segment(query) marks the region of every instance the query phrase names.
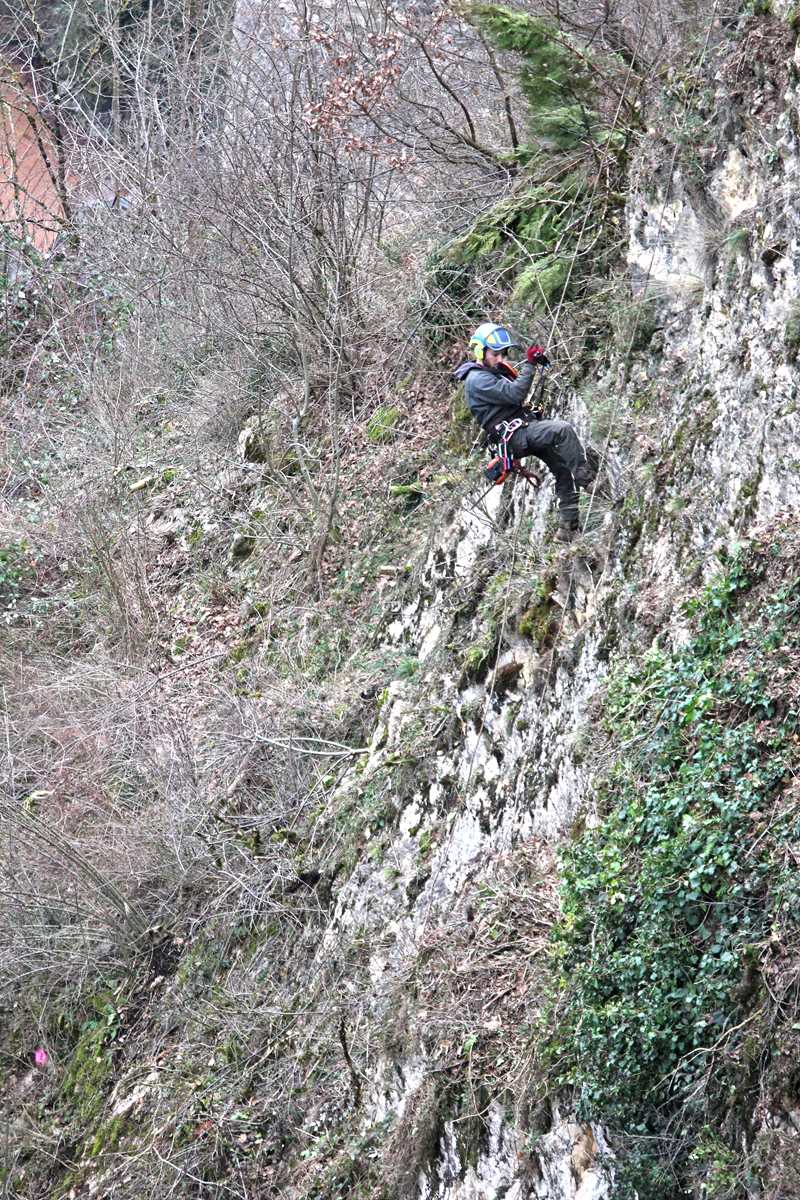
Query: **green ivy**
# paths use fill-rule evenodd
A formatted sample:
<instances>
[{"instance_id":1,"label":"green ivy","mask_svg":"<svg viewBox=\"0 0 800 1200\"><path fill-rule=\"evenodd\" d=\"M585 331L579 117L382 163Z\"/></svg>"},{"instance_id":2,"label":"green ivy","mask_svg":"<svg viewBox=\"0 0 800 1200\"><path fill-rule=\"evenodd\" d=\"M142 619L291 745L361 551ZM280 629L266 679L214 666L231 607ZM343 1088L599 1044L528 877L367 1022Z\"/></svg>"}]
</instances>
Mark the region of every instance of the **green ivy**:
<instances>
[{"instance_id":1,"label":"green ivy","mask_svg":"<svg viewBox=\"0 0 800 1200\"><path fill-rule=\"evenodd\" d=\"M561 990L557 1031L549 1040L554 1062L560 1064L560 1083L576 1088L580 1117L602 1120L644 1140L623 1169L615 1195L664 1200L686 1194L683 1173L700 1160L698 1137L731 1088L717 1049L723 1042L729 1055L744 1035L736 1033L757 996L756 949L780 919L800 920L797 885L787 871L780 847L800 833L796 817L777 803L796 751L798 714L791 706L780 712L769 682L800 645L800 606L795 579L758 602L748 600L749 591L764 575L764 558L754 551L738 556L690 609L698 624L692 642L674 653L652 651L639 666L619 674L609 691L605 719L620 753L606 791L607 817L597 828L586 830L563 855L562 916L552 941Z\"/></svg>"}]
</instances>

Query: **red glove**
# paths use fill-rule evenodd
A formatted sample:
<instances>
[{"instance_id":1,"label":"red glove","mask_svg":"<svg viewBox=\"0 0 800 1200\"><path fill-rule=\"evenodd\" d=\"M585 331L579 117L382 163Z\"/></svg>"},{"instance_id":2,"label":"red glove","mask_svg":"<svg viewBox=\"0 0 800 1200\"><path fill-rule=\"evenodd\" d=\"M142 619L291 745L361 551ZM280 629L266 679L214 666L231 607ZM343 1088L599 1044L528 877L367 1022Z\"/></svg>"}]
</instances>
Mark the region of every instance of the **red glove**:
<instances>
[{"instance_id":1,"label":"red glove","mask_svg":"<svg viewBox=\"0 0 800 1200\"><path fill-rule=\"evenodd\" d=\"M543 349L540 345L536 344L528 347L526 354L527 361L532 364L545 366L546 367L550 365L550 361Z\"/></svg>"}]
</instances>

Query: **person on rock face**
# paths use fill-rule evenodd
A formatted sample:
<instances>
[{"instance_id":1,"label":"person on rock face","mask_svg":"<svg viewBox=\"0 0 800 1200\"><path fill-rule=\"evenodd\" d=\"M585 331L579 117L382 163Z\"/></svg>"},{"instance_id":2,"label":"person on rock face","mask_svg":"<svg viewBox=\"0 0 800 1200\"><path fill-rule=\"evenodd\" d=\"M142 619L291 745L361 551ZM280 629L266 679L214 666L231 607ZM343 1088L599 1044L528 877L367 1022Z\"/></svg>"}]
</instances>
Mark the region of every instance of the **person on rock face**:
<instances>
[{"instance_id":1,"label":"person on rock face","mask_svg":"<svg viewBox=\"0 0 800 1200\"><path fill-rule=\"evenodd\" d=\"M543 419L540 410L533 410L524 406L532 385L536 365L546 367L550 362L540 346L530 346L526 352L526 360L519 372L507 361L513 348L519 348L505 327L485 322L472 335L469 346L473 359L457 367L453 377L464 383L466 400L472 414L484 430L490 442L498 442L504 424L518 419L524 422L511 436L508 447L513 457L520 459L532 455L542 460L554 476L559 509L558 541L570 541L578 527L578 488L589 488L597 473L597 452L589 451L590 462L573 426L561 420Z\"/></svg>"}]
</instances>

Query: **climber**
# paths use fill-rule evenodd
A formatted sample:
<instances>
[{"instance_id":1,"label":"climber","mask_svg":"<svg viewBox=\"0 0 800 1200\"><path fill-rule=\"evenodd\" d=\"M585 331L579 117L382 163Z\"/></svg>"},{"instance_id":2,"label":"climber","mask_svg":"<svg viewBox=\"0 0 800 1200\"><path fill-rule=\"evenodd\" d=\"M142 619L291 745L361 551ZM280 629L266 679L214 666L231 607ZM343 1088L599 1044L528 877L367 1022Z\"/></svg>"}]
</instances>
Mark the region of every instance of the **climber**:
<instances>
[{"instance_id":1,"label":"climber","mask_svg":"<svg viewBox=\"0 0 800 1200\"><path fill-rule=\"evenodd\" d=\"M507 444L512 455L518 459L534 455L542 460L554 476L559 508L559 529L556 534L557 540L569 542L578 528L578 488L589 488L598 472L596 451L585 451L573 427L565 421L543 418L541 410L523 407L533 382L535 366L546 369L550 362L540 345L529 346L526 352L526 361L518 372L508 361L511 350L519 346L504 327L488 322L480 325L472 335L469 345L474 361L466 361L455 370L454 377L464 383L466 400L472 414L485 431L490 444L495 444L501 439L504 423L521 422Z\"/></svg>"}]
</instances>

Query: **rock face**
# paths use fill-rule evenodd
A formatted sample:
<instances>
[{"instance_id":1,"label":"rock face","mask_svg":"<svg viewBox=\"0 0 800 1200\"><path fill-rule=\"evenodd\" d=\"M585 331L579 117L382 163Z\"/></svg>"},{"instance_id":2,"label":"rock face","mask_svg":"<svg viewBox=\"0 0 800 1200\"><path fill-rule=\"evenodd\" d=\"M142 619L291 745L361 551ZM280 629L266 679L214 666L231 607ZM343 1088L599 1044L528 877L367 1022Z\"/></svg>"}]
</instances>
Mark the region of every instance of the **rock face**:
<instances>
[{"instance_id":1,"label":"rock face","mask_svg":"<svg viewBox=\"0 0 800 1200\"><path fill-rule=\"evenodd\" d=\"M411 681L395 681L387 692L366 765L343 783L343 789L369 786L417 737L420 690L439 711L454 714L449 742L442 738L424 763L420 785L400 814L397 836L383 854L393 873L356 874L341 896L335 924L382 932L382 948L372 955L369 974L377 980L420 953L430 924L445 920L466 890L471 895L496 878L498 859L534 838L556 844L591 797L591 770L581 759L579 745L607 667L599 609L617 589L595 556L604 536L602 527L589 557L571 549L537 592L535 578L514 601L501 586L495 597L501 652L458 675L441 672L445 644L456 641L455 660L469 664L470 649L484 634L485 611L460 624L452 615L453 591L468 584L498 538L497 523L520 557L542 538L550 496L532 498L519 492L517 509L498 491L489 496L486 511L459 510L431 548L414 598L399 614L388 632L395 644L420 661L420 674ZM466 1162L457 1123L445 1122L436 1166L420 1174L419 1195L434 1200L494 1200L500 1196L599 1199L610 1195L609 1154L598 1157L604 1134L553 1112L551 1128L532 1157L536 1164L531 1180L519 1176L526 1140L495 1105L488 1120L488 1140L473 1162ZM536 630L524 637L517 633L520 605L542 609ZM402 1114L404 1096L376 1096L375 1119L391 1108ZM394 937L388 956L383 946L387 933ZM420 846L427 851L421 871Z\"/></svg>"},{"instance_id":2,"label":"rock face","mask_svg":"<svg viewBox=\"0 0 800 1200\"><path fill-rule=\"evenodd\" d=\"M615 656L644 649L654 634L677 645L685 635L680 602L751 529L800 502L799 424L796 356L800 341L800 221L796 206L799 155L792 93L769 142L753 137L746 117L735 140L716 152L717 166L698 184L681 165L655 174L628 204L629 264L641 300L630 342L644 337L646 350L571 396L570 415L603 449L613 500L593 499L584 536L558 554L546 550L549 491L495 490L477 508L465 503L439 532L410 595L387 630L387 641L419 664L414 678L393 682L383 701L368 760L341 783L342 794L378 779L390 764L424 745L415 784L403 802L396 833L382 854L392 871L357 872L341 894L333 925L383 935L369 962L372 980L421 952L432 923L444 923L465 896L492 884L501 858L527 843L557 846L579 813L591 823L596 766L582 754L593 720L593 705ZM444 1120L432 1160L420 1168L415 1193L422 1200L598 1199L614 1194L614 1158L603 1132L551 1107L547 1132L527 1147L512 1115L491 1105L479 1153L469 1158L456 1122ZM400 1116L426 1071L417 1045L414 1058L386 1060L384 1078L373 1081L372 1117ZM599 400L605 405L605 427L598 438L596 419Z\"/></svg>"}]
</instances>

